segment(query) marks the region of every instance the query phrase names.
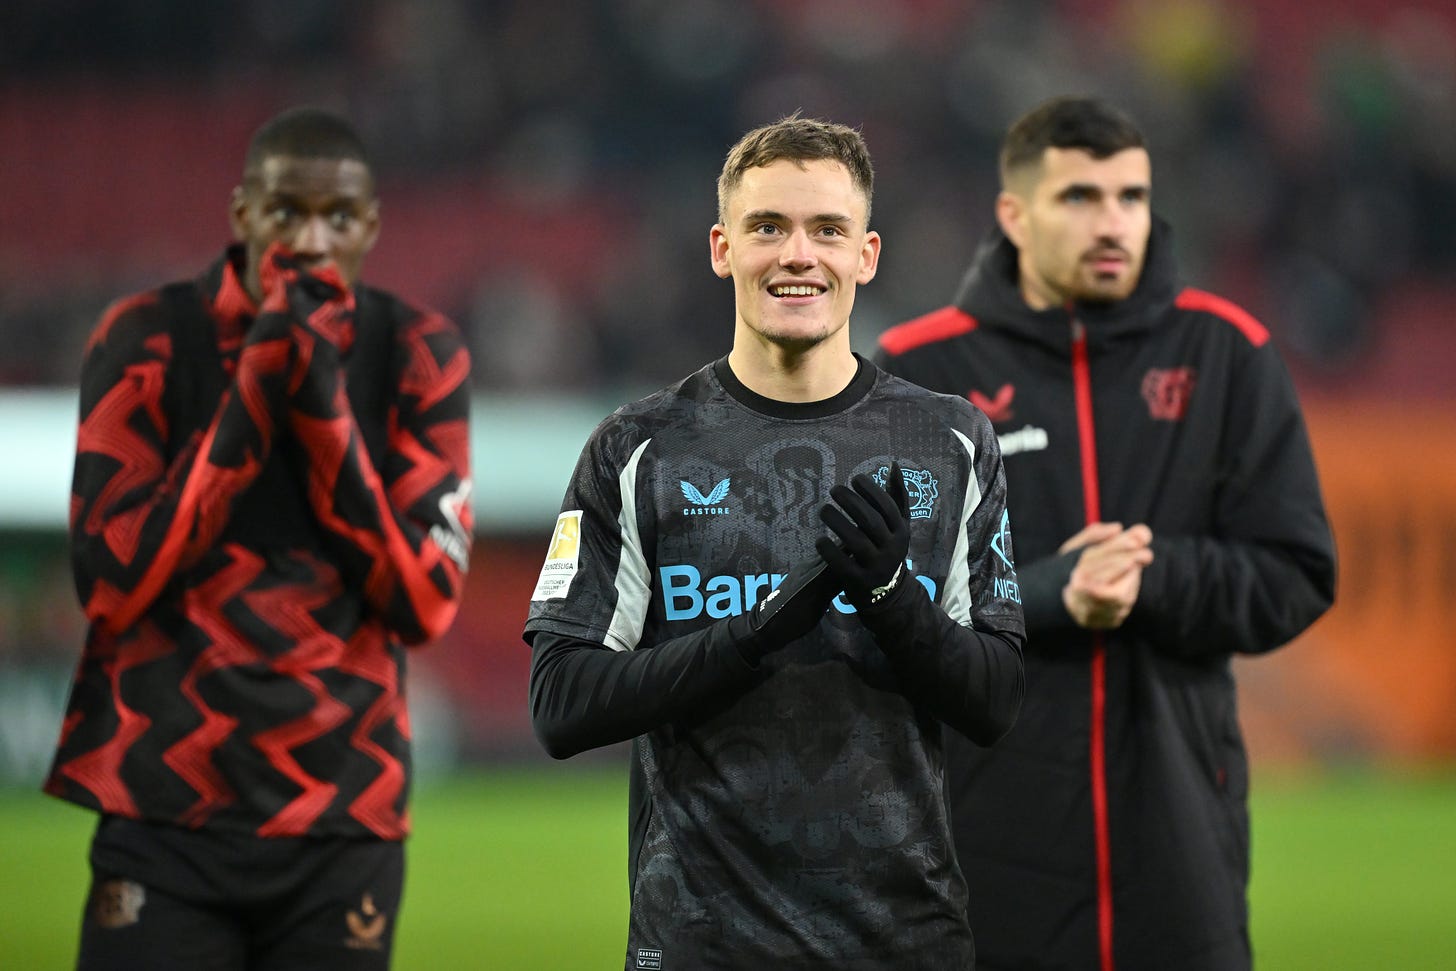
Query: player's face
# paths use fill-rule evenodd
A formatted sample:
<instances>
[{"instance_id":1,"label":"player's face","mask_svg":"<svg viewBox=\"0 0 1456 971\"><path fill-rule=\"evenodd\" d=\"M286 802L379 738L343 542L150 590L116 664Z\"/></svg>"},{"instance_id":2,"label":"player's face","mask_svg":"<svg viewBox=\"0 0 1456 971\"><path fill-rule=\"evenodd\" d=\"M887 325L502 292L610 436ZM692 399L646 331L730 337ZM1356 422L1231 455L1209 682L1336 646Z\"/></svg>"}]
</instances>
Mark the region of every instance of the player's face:
<instances>
[{"instance_id":1,"label":"player's face","mask_svg":"<svg viewBox=\"0 0 1456 971\"><path fill-rule=\"evenodd\" d=\"M845 330L853 305L856 286L870 281L875 275L880 247L880 235L867 229L866 201L842 163L828 159L801 163L782 160L748 170L727 201L726 223L715 224L710 234L712 267L721 278L733 278L738 328L746 328L766 341L790 349L808 349Z\"/></svg>"},{"instance_id":2,"label":"player's face","mask_svg":"<svg viewBox=\"0 0 1456 971\"><path fill-rule=\"evenodd\" d=\"M1002 192L996 208L1003 229L1019 250L1022 293L1034 309L1063 305L1069 301L1108 302L1125 299L1135 289L1143 267L1151 225L1151 177L1149 153L1134 147L1099 160L1083 149L1046 149L1040 171Z\"/></svg>"},{"instance_id":3,"label":"player's face","mask_svg":"<svg viewBox=\"0 0 1456 971\"><path fill-rule=\"evenodd\" d=\"M233 192L231 219L235 238L245 244L247 253L246 286L255 300L261 300L258 267L263 253L272 242L281 242L290 248L305 266L314 267L333 262L348 285L357 283L365 254L373 247L379 232L379 211L368 166L355 159L299 158L287 156L269 156L263 160L256 174Z\"/></svg>"}]
</instances>

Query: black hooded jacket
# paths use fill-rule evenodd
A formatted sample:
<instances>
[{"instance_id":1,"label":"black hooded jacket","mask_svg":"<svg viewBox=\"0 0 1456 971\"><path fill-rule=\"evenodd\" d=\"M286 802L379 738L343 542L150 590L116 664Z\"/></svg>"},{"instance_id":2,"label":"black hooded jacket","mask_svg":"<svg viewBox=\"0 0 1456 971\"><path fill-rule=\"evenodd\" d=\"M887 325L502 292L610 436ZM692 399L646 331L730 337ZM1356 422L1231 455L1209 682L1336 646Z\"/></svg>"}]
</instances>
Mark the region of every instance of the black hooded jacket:
<instances>
[{"instance_id":1,"label":"black hooded jacket","mask_svg":"<svg viewBox=\"0 0 1456 971\"><path fill-rule=\"evenodd\" d=\"M954 304L883 333L876 363L934 391L966 395L991 417L1002 444L1027 630L1025 699L1016 727L991 750L958 739L949 748L947 769L959 857L971 889L970 915L981 968L1234 969L1250 966L1246 896L1249 854L1247 759L1237 719L1231 656L1267 652L1297 636L1333 603L1336 560L1304 423L1291 381L1264 327L1239 306L1178 283L1167 225L1156 219L1139 287L1123 302L1032 311L1019 293L1016 248L997 230L984 242ZM1149 524L1155 560L1144 572L1135 608L1119 629L1097 633L1076 627L1060 601L1076 554L1057 555L1060 543L1092 521Z\"/></svg>"}]
</instances>

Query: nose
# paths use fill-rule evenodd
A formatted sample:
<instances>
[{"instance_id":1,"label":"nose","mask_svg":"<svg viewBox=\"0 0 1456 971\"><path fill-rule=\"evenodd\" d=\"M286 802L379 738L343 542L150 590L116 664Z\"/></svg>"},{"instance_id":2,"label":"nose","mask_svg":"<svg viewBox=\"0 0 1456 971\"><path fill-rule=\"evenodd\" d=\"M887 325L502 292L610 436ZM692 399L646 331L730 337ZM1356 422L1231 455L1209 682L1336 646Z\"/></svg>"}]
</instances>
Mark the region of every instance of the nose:
<instances>
[{"instance_id":1,"label":"nose","mask_svg":"<svg viewBox=\"0 0 1456 971\"><path fill-rule=\"evenodd\" d=\"M326 218L320 214L305 220L299 228L292 243L294 251L300 255L316 257L324 257L329 254L332 234Z\"/></svg>"},{"instance_id":2,"label":"nose","mask_svg":"<svg viewBox=\"0 0 1456 971\"><path fill-rule=\"evenodd\" d=\"M1126 232L1127 224L1127 215L1120 201L1114 198L1107 201L1099 208L1098 217L1096 223L1096 232L1099 237L1111 240L1121 240Z\"/></svg>"},{"instance_id":3,"label":"nose","mask_svg":"<svg viewBox=\"0 0 1456 971\"><path fill-rule=\"evenodd\" d=\"M817 264L817 258L814 252L808 233L802 229L795 229L787 234L780 252L779 264L786 268L801 268L810 267Z\"/></svg>"}]
</instances>

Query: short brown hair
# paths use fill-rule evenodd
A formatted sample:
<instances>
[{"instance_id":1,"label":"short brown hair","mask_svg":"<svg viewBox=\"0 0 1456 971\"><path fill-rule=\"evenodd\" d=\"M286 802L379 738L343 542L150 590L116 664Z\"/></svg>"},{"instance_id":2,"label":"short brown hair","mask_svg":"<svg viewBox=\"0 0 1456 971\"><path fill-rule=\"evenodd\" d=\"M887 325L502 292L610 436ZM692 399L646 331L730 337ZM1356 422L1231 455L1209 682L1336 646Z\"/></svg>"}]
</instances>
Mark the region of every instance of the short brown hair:
<instances>
[{"instance_id":1,"label":"short brown hair","mask_svg":"<svg viewBox=\"0 0 1456 971\"><path fill-rule=\"evenodd\" d=\"M840 162L848 170L854 184L865 196L867 224L871 207L874 177L873 168L867 147L859 130L840 124L802 117L796 112L771 124L760 127L745 134L729 151L718 180L718 220L726 222L728 195L741 184L744 175L749 169L766 166L782 159L799 163L828 159Z\"/></svg>"},{"instance_id":2,"label":"short brown hair","mask_svg":"<svg viewBox=\"0 0 1456 971\"><path fill-rule=\"evenodd\" d=\"M1041 163L1045 150L1051 148L1084 150L1100 160L1127 149L1147 147L1141 131L1126 113L1106 102L1096 98L1076 96L1061 96L1042 102L1011 125L1003 141L999 159L1002 187L1006 187L1013 173Z\"/></svg>"}]
</instances>

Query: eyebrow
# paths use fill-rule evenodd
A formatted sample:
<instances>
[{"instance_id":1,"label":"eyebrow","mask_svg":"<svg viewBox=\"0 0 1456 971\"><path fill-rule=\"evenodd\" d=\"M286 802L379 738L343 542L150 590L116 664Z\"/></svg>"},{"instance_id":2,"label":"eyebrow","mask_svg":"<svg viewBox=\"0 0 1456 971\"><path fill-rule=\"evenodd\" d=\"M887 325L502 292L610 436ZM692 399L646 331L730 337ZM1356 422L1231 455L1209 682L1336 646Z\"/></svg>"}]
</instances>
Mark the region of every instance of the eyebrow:
<instances>
[{"instance_id":1,"label":"eyebrow","mask_svg":"<svg viewBox=\"0 0 1456 971\"><path fill-rule=\"evenodd\" d=\"M1061 196L1073 191L1079 191L1103 194L1105 189L1099 183L1073 182L1062 187L1056 195ZM1150 183L1132 183L1112 188L1111 194L1121 194L1131 191L1146 195L1150 195L1151 189Z\"/></svg>"},{"instance_id":2,"label":"eyebrow","mask_svg":"<svg viewBox=\"0 0 1456 971\"><path fill-rule=\"evenodd\" d=\"M741 219L746 222L768 221L781 222L788 221L788 217L784 214L773 210L762 209L746 212ZM853 219L850 215L835 213L822 213L811 216L807 221L812 224L837 223L847 224L852 223Z\"/></svg>"},{"instance_id":3,"label":"eyebrow","mask_svg":"<svg viewBox=\"0 0 1456 971\"><path fill-rule=\"evenodd\" d=\"M284 203L301 207L308 205L311 200L309 194L286 189L270 190L259 188L259 195L264 202ZM344 194L334 194L322 198L322 208L335 208L341 205L368 207L372 201L371 196L356 196Z\"/></svg>"}]
</instances>

